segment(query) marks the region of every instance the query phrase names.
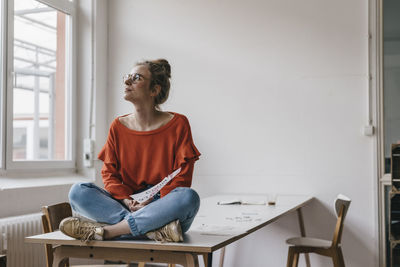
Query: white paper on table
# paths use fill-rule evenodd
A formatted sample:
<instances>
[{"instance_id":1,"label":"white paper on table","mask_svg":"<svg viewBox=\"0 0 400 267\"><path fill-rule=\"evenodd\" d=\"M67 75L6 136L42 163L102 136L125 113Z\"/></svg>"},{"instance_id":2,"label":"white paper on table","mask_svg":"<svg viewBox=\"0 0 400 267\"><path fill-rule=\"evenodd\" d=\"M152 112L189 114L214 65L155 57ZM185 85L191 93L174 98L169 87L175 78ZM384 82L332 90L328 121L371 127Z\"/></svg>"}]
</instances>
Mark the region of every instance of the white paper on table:
<instances>
[{"instance_id":1,"label":"white paper on table","mask_svg":"<svg viewBox=\"0 0 400 267\"><path fill-rule=\"evenodd\" d=\"M141 203L149 199L155 195L170 181L181 171L181 167L170 174L166 177L159 183L150 188L149 189L139 193L131 195L130 196L132 199L137 201L140 203Z\"/></svg>"},{"instance_id":2,"label":"white paper on table","mask_svg":"<svg viewBox=\"0 0 400 267\"><path fill-rule=\"evenodd\" d=\"M199 233L202 235L211 235L224 236L237 235L241 234L246 233L247 229L242 227L238 227L226 225L217 225L207 224L203 224L201 225L193 226L190 231Z\"/></svg>"}]
</instances>

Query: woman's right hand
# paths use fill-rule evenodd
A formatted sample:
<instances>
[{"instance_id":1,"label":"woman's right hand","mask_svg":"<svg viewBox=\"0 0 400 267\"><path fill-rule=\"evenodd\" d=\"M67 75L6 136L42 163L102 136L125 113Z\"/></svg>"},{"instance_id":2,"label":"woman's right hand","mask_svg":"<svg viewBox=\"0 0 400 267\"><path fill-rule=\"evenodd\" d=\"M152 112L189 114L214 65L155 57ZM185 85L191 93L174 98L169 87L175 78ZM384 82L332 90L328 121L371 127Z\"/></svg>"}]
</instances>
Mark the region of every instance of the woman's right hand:
<instances>
[{"instance_id":1,"label":"woman's right hand","mask_svg":"<svg viewBox=\"0 0 400 267\"><path fill-rule=\"evenodd\" d=\"M125 206L129 209L130 204L132 200L133 199L123 199L123 202Z\"/></svg>"},{"instance_id":2,"label":"woman's right hand","mask_svg":"<svg viewBox=\"0 0 400 267\"><path fill-rule=\"evenodd\" d=\"M142 208L146 205L150 203L151 201L151 199L148 200L142 203L139 203L138 201L130 199L123 199L123 202L128 209L132 212L136 211Z\"/></svg>"},{"instance_id":3,"label":"woman's right hand","mask_svg":"<svg viewBox=\"0 0 400 267\"><path fill-rule=\"evenodd\" d=\"M128 209L132 212L136 210L133 210L136 205L138 202L134 200L130 199L123 199L123 202Z\"/></svg>"}]
</instances>

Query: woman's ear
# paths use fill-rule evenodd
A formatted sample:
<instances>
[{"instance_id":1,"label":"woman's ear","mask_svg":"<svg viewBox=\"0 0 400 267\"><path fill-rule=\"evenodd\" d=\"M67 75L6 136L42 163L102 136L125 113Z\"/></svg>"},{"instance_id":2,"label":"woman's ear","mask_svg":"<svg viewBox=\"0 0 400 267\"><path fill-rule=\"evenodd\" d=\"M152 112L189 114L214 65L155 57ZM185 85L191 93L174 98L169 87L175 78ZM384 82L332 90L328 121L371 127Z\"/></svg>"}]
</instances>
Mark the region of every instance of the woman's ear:
<instances>
[{"instance_id":1,"label":"woman's ear","mask_svg":"<svg viewBox=\"0 0 400 267\"><path fill-rule=\"evenodd\" d=\"M149 95L156 97L158 94L159 96L159 94L161 90L161 86L157 84L156 84L151 91L151 94Z\"/></svg>"}]
</instances>

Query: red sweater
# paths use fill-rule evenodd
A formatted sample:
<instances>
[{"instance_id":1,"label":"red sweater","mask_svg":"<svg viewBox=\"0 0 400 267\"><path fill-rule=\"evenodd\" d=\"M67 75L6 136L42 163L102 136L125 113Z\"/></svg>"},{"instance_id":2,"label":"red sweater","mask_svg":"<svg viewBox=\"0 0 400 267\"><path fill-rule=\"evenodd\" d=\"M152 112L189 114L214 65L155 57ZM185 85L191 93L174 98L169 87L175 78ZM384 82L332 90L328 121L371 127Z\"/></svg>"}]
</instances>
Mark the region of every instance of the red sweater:
<instances>
[{"instance_id":1,"label":"red sweater","mask_svg":"<svg viewBox=\"0 0 400 267\"><path fill-rule=\"evenodd\" d=\"M119 199L129 198L131 194L144 189L149 185L154 185L158 183L169 174L180 167L182 167L181 172L160 191L162 197L177 187L190 187L191 185L193 170L195 161L199 159L200 154L193 142L189 123L186 117L180 114L171 112L174 116L168 123L155 130L149 131L136 131L128 128L120 122L118 116L111 124L106 144L105 144L97 157L104 162L103 167L101 172L105 188L114 198Z\"/></svg>"}]
</instances>

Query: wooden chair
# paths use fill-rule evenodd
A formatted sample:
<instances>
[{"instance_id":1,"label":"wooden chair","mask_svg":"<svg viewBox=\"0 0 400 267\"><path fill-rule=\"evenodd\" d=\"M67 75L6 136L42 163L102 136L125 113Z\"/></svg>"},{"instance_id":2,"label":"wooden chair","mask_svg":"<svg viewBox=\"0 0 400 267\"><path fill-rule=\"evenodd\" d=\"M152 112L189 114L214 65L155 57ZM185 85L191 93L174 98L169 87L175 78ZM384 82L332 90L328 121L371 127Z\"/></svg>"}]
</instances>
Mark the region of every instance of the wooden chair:
<instances>
[{"instance_id":1,"label":"wooden chair","mask_svg":"<svg viewBox=\"0 0 400 267\"><path fill-rule=\"evenodd\" d=\"M288 253L287 267L298 267L299 253L315 253L332 258L334 267L345 267L341 246L341 238L343 229L343 225L345 217L347 213L351 200L347 197L343 195L338 195L335 201L335 209L337 217L336 225L332 241L314 238L302 237L291 238L286 241L290 245ZM309 262L307 265L309 266Z\"/></svg>"},{"instance_id":2,"label":"wooden chair","mask_svg":"<svg viewBox=\"0 0 400 267\"><path fill-rule=\"evenodd\" d=\"M62 203L56 204L55 205L47 206L42 207L42 213L43 211L42 220L42 228L44 233L52 232L58 230L61 220L67 217L72 216L72 212L70 204L66 202ZM53 263L53 246L49 244L45 245L46 259L46 266L51 267ZM127 263L122 265L85 265L88 267L106 267L104 266L111 267L128 267ZM63 264L65 267L69 266L69 261L70 260L66 259ZM138 267L144 267L146 263L140 262ZM83 265L77 266L74 267L84 267Z\"/></svg>"}]
</instances>

